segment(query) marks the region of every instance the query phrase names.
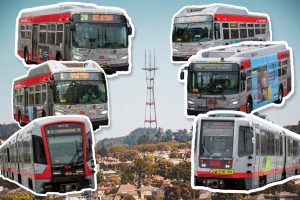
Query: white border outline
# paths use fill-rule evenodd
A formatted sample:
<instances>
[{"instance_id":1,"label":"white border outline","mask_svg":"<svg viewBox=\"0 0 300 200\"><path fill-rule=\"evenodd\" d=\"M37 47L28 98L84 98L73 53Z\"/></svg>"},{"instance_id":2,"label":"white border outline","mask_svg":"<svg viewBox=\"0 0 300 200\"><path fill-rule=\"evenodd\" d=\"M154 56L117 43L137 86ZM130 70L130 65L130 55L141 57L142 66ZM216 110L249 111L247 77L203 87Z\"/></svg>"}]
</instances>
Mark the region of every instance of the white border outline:
<instances>
[{"instance_id":1,"label":"white border outline","mask_svg":"<svg viewBox=\"0 0 300 200\"><path fill-rule=\"evenodd\" d=\"M131 74L133 64L132 61L132 41L135 35L135 27L133 23L131 18L128 15L125 9L124 9L117 7L103 6L99 6L93 3L70 2L60 2L60 3L41 6L39 6L31 8L27 8L20 10L16 19L15 32L15 49L14 53L17 58L22 62L23 66L30 69L32 67L36 65L37 64L31 65L29 65L25 63L25 59L19 56L18 53L18 39L19 27L18 29L19 21L20 17L23 12L37 11L40 9L45 9L54 7L58 6L74 4L77 5L91 6L96 8L99 9L107 9L114 10L120 12L122 12L127 19L129 24L132 28L132 34L128 36L128 48L127 46L128 52L128 62L129 66L128 71L117 71L117 72L110 75L107 75L109 78L118 76L120 74Z\"/></svg>"},{"instance_id":2,"label":"white border outline","mask_svg":"<svg viewBox=\"0 0 300 200\"><path fill-rule=\"evenodd\" d=\"M84 119L88 122L91 129L92 141L92 146L93 146L92 150L94 163L95 167L94 169L95 171L93 177L94 175L94 180L95 188L86 188L82 189L79 191L75 191L63 193L57 192L48 192L44 194L38 193L30 189L25 186L18 183L18 182L11 179L4 177L1 173L0 176L1 178L14 184L15 184L29 192L37 196L44 196L53 195L64 196L72 194L80 194L84 192L85 191L91 191L93 192L97 190L97 184L98 186L97 179L97 174L99 171L99 169L98 169L95 157L95 146L94 133L91 122L87 116L81 115L64 115L60 116L49 116L45 118L57 118L58 120L62 120L62 118L70 119L68 118L71 117L77 117L86 118ZM36 122L34 121L38 121L41 119L36 119L34 120L22 128L9 137L10 139L13 135L17 135L20 132L26 127L32 126L30 125ZM8 141L8 139L0 146L1 147L7 143Z\"/></svg>"},{"instance_id":3,"label":"white border outline","mask_svg":"<svg viewBox=\"0 0 300 200\"><path fill-rule=\"evenodd\" d=\"M196 55L193 55L193 56L189 58L188 62L182 65L179 69L177 73L177 78L180 83L184 83L184 91L185 105L184 109L185 117L191 119L195 118L197 116L189 115L187 113L188 104L187 101L187 94L188 96L187 89L187 72L185 72L184 67L188 66L191 62L193 59L198 57L204 52L215 50L223 48L228 48L243 45L259 45L280 44L284 44L286 48L290 51L290 58L291 72L291 76L292 88L289 94L283 98L282 102L280 104L276 104L273 102L253 110L250 112L252 113L263 110L270 107L280 107L284 106L286 100L290 98L294 93L295 87L294 70L294 66L293 51L291 47L289 47L287 42L285 41L274 41L270 42L254 41L244 41L246 42L242 42L230 45L226 45L218 46L210 48L203 50L199 50ZM180 73L183 69L184 73L184 79L180 81Z\"/></svg>"},{"instance_id":4,"label":"white border outline","mask_svg":"<svg viewBox=\"0 0 300 200\"><path fill-rule=\"evenodd\" d=\"M37 65L35 65L28 69L26 75L21 76L14 79L13 80L11 86L12 90L11 95L11 108L12 114L11 114L13 122L15 122L18 126L19 128L23 128L19 123L19 122L14 119L14 85L15 81L19 80L19 79L28 77L30 70L41 66L46 64L50 62L59 63L61 64L66 63L77 63L75 64L82 63L91 63L96 65L99 66L95 61L89 60L81 62L75 61L58 61L50 60ZM99 130L103 127L103 128L110 127L111 122L110 113L110 97L109 86L106 73L104 72L103 68L99 67L100 71L104 74L106 83L107 95L107 102L108 114L107 112L108 118L108 124L106 125L99 125L99 127L95 130L93 131L95 132ZM69 114L67 115L60 115L60 116L77 115L75 114ZM85 115L78 115L81 116L87 116ZM51 115L53 116L57 116L59 115ZM47 115L46 117L48 117Z\"/></svg>"},{"instance_id":5,"label":"white border outline","mask_svg":"<svg viewBox=\"0 0 300 200\"><path fill-rule=\"evenodd\" d=\"M255 15L261 17L265 17L268 19L270 35L270 40L269 42L273 41L273 36L272 29L271 20L268 14L264 13L252 12L249 11L247 7L233 5L220 3L212 3L214 4L199 5L195 5L185 6L183 7L173 15L170 28L170 39L169 37L170 45L170 57L171 63L176 64L183 64L189 62L187 61L173 61L172 55L173 57L173 52L172 37L174 20L177 15L184 10L188 8L202 8L210 6L224 6L232 8L241 9L245 9L248 13L250 15ZM201 49L198 51L206 50L212 48L219 47L221 46L212 46L214 47L209 47L205 49Z\"/></svg>"},{"instance_id":6,"label":"white border outline","mask_svg":"<svg viewBox=\"0 0 300 200\"><path fill-rule=\"evenodd\" d=\"M195 155L194 154L196 129L194 127L198 126L197 125L198 120L204 117L209 117L207 116L214 113L235 114L253 117L265 123L269 122L270 127L272 125L276 127L276 128L280 128L282 129L284 128L276 124L274 124L268 121L258 117L251 114L247 114L243 112L239 111L218 110L214 110L216 111L212 111L205 113L207 114L200 114L194 119L193 126L193 136L192 140L191 159L191 185L192 189L202 190L206 190L210 192L224 193L228 193L237 194L237 193L244 194L248 194L265 190L266 189L277 185L281 185L295 179L299 179L300 175L294 175L283 180L270 183L262 187L254 188L256 189L244 190L235 190L217 189L213 189L209 187L203 186L195 186L194 173L194 159ZM297 135L299 138L298 134Z\"/></svg>"}]
</instances>

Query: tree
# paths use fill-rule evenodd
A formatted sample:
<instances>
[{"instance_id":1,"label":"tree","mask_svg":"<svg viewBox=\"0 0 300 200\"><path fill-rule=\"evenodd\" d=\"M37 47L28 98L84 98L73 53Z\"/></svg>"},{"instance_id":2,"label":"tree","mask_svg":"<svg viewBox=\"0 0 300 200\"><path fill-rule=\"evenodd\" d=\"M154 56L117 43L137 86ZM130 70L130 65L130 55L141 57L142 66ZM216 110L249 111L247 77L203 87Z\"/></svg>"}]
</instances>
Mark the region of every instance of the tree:
<instances>
[{"instance_id":1,"label":"tree","mask_svg":"<svg viewBox=\"0 0 300 200\"><path fill-rule=\"evenodd\" d=\"M121 183L124 184L133 184L135 183L135 179L134 170L133 168L127 165L128 166L124 166L124 168L120 170L124 173L121 174Z\"/></svg>"},{"instance_id":2,"label":"tree","mask_svg":"<svg viewBox=\"0 0 300 200\"><path fill-rule=\"evenodd\" d=\"M147 135L142 135L138 138L137 143L138 145L142 144L146 144L150 143L150 137Z\"/></svg>"},{"instance_id":3,"label":"tree","mask_svg":"<svg viewBox=\"0 0 300 200\"><path fill-rule=\"evenodd\" d=\"M108 148L102 147L100 149L99 148L97 152L103 157L107 157L109 155L109 151L106 149Z\"/></svg>"},{"instance_id":4,"label":"tree","mask_svg":"<svg viewBox=\"0 0 300 200\"><path fill-rule=\"evenodd\" d=\"M174 168L174 164L166 160L158 160L157 162L158 174L163 177L167 178L171 178L170 177L172 171L172 168Z\"/></svg>"},{"instance_id":5,"label":"tree","mask_svg":"<svg viewBox=\"0 0 300 200\"><path fill-rule=\"evenodd\" d=\"M182 162L177 165L172 169L171 176L173 179L187 181L187 182L190 181L191 175L191 163L186 161L184 161Z\"/></svg>"},{"instance_id":6,"label":"tree","mask_svg":"<svg viewBox=\"0 0 300 200\"><path fill-rule=\"evenodd\" d=\"M167 186L164 190L164 199L167 200L176 200L180 199L181 195L180 193L181 193L180 187L176 185L172 186Z\"/></svg>"},{"instance_id":7,"label":"tree","mask_svg":"<svg viewBox=\"0 0 300 200\"><path fill-rule=\"evenodd\" d=\"M144 156L144 158L137 158L134 160L136 176L137 178L139 188L143 182L144 178L148 176L148 175L152 175L157 169L157 167L153 161L154 160L150 157L152 156Z\"/></svg>"},{"instance_id":8,"label":"tree","mask_svg":"<svg viewBox=\"0 0 300 200\"><path fill-rule=\"evenodd\" d=\"M127 200L135 200L135 198L133 196L129 195L126 196L122 199Z\"/></svg>"}]
</instances>

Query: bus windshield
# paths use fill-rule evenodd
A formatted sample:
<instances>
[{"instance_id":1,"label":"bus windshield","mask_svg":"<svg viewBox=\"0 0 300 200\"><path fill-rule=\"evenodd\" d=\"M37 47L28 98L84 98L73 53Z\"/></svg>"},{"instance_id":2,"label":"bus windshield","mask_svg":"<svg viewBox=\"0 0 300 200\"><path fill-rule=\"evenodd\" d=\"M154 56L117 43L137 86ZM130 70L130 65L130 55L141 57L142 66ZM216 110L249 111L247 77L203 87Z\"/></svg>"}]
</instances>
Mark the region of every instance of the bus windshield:
<instances>
[{"instance_id":1,"label":"bus windshield","mask_svg":"<svg viewBox=\"0 0 300 200\"><path fill-rule=\"evenodd\" d=\"M64 104L98 104L105 103L107 102L106 87L105 83L100 81L82 80L67 80L65 81L55 81L54 92L54 101L55 103Z\"/></svg>"},{"instance_id":2,"label":"bus windshield","mask_svg":"<svg viewBox=\"0 0 300 200\"><path fill-rule=\"evenodd\" d=\"M82 132L82 128L81 124L73 123L63 124L63 127L59 128L60 124L50 125L46 126L45 131L47 138L48 146L51 160L51 164L57 166L57 165L72 164L79 164L83 163L83 153Z\"/></svg>"},{"instance_id":3,"label":"bus windshield","mask_svg":"<svg viewBox=\"0 0 300 200\"><path fill-rule=\"evenodd\" d=\"M125 48L128 46L127 43L127 31L126 24L110 24L88 23L75 23L75 31L73 31L73 46L77 48L88 48L92 49L97 48L114 48L112 49L121 48Z\"/></svg>"},{"instance_id":4,"label":"bus windshield","mask_svg":"<svg viewBox=\"0 0 300 200\"><path fill-rule=\"evenodd\" d=\"M202 124L201 136L200 145L200 157L218 157L227 158L232 157L233 145L233 133L234 123L231 121L203 121Z\"/></svg>"},{"instance_id":5,"label":"bus windshield","mask_svg":"<svg viewBox=\"0 0 300 200\"><path fill-rule=\"evenodd\" d=\"M203 42L212 40L212 22L202 22L198 23L180 23L174 24L173 31L173 42Z\"/></svg>"},{"instance_id":6,"label":"bus windshield","mask_svg":"<svg viewBox=\"0 0 300 200\"><path fill-rule=\"evenodd\" d=\"M233 72L227 71L216 71L210 72L194 71L189 73L188 88L189 93L203 94L204 95L219 94L223 95L230 94L234 94L238 93L238 79L239 75L237 71Z\"/></svg>"}]
</instances>

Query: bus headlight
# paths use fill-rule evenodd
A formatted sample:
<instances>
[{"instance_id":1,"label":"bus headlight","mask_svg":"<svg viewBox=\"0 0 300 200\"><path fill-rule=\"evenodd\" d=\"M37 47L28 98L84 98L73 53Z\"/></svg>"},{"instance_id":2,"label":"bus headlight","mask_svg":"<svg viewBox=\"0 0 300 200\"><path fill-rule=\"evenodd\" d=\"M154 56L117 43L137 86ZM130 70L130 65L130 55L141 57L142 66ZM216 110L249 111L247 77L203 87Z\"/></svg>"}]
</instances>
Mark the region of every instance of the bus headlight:
<instances>
[{"instance_id":1,"label":"bus headlight","mask_svg":"<svg viewBox=\"0 0 300 200\"><path fill-rule=\"evenodd\" d=\"M61 171L59 170L54 170L53 173L53 175L61 175Z\"/></svg>"},{"instance_id":2,"label":"bus headlight","mask_svg":"<svg viewBox=\"0 0 300 200\"><path fill-rule=\"evenodd\" d=\"M178 49L174 48L171 50L174 52L178 52Z\"/></svg>"},{"instance_id":3,"label":"bus headlight","mask_svg":"<svg viewBox=\"0 0 300 200\"><path fill-rule=\"evenodd\" d=\"M125 60L129 57L127 55L122 57L121 56L121 60Z\"/></svg>"},{"instance_id":4,"label":"bus headlight","mask_svg":"<svg viewBox=\"0 0 300 200\"><path fill-rule=\"evenodd\" d=\"M60 111L55 111L55 115L59 116L60 115L64 115L64 113Z\"/></svg>"},{"instance_id":5,"label":"bus headlight","mask_svg":"<svg viewBox=\"0 0 300 200\"><path fill-rule=\"evenodd\" d=\"M230 104L233 105L237 105L239 103L237 99L232 99L231 101L230 99Z\"/></svg>"},{"instance_id":6,"label":"bus headlight","mask_svg":"<svg viewBox=\"0 0 300 200\"><path fill-rule=\"evenodd\" d=\"M104 115L108 113L108 111L106 110L104 110L99 113L103 115Z\"/></svg>"},{"instance_id":7,"label":"bus headlight","mask_svg":"<svg viewBox=\"0 0 300 200\"><path fill-rule=\"evenodd\" d=\"M188 104L193 105L196 103L192 100L188 100Z\"/></svg>"},{"instance_id":8,"label":"bus headlight","mask_svg":"<svg viewBox=\"0 0 300 200\"><path fill-rule=\"evenodd\" d=\"M84 61L85 59L82 55L78 54L73 54L73 59L75 60Z\"/></svg>"}]
</instances>

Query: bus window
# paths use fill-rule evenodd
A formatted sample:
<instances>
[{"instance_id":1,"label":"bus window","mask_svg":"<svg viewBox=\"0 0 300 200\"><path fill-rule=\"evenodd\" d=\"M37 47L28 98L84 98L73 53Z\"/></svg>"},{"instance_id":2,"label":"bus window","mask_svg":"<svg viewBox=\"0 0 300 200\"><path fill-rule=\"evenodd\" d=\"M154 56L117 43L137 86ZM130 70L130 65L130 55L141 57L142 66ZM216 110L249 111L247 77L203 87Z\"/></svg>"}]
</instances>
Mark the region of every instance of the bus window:
<instances>
[{"instance_id":1,"label":"bus window","mask_svg":"<svg viewBox=\"0 0 300 200\"><path fill-rule=\"evenodd\" d=\"M28 104L30 105L34 105L34 87L33 86L29 88L28 99L29 100Z\"/></svg>"},{"instance_id":2,"label":"bus window","mask_svg":"<svg viewBox=\"0 0 300 200\"><path fill-rule=\"evenodd\" d=\"M47 26L45 25L40 25L39 28L39 43L46 44L46 36Z\"/></svg>"},{"instance_id":3,"label":"bus window","mask_svg":"<svg viewBox=\"0 0 300 200\"><path fill-rule=\"evenodd\" d=\"M261 34L260 29L260 24L255 24L255 33L256 35Z\"/></svg>"},{"instance_id":4,"label":"bus window","mask_svg":"<svg viewBox=\"0 0 300 200\"><path fill-rule=\"evenodd\" d=\"M217 40L221 38L220 27L220 23L215 23L215 28L214 26L215 32L215 39Z\"/></svg>"},{"instance_id":5,"label":"bus window","mask_svg":"<svg viewBox=\"0 0 300 200\"><path fill-rule=\"evenodd\" d=\"M54 24L50 24L48 25L47 40L47 44L54 45L55 45L55 37L56 25Z\"/></svg>"},{"instance_id":6,"label":"bus window","mask_svg":"<svg viewBox=\"0 0 300 200\"><path fill-rule=\"evenodd\" d=\"M246 24L241 24L239 25L240 29L240 38L247 38L247 33Z\"/></svg>"},{"instance_id":7,"label":"bus window","mask_svg":"<svg viewBox=\"0 0 300 200\"><path fill-rule=\"evenodd\" d=\"M22 40L23 39L25 39L26 31L26 26L24 25L20 25L20 31Z\"/></svg>"},{"instance_id":8,"label":"bus window","mask_svg":"<svg viewBox=\"0 0 300 200\"><path fill-rule=\"evenodd\" d=\"M282 144L283 140L281 134L279 137L279 155L282 156L283 154L283 148Z\"/></svg>"},{"instance_id":9,"label":"bus window","mask_svg":"<svg viewBox=\"0 0 300 200\"><path fill-rule=\"evenodd\" d=\"M26 25L26 33L25 38L27 39L31 39L31 32L32 26L30 25Z\"/></svg>"},{"instance_id":10,"label":"bus window","mask_svg":"<svg viewBox=\"0 0 300 200\"><path fill-rule=\"evenodd\" d=\"M63 36L63 24L57 24L56 39L56 46L62 46Z\"/></svg>"},{"instance_id":11,"label":"bus window","mask_svg":"<svg viewBox=\"0 0 300 200\"><path fill-rule=\"evenodd\" d=\"M261 27L261 34L265 34L266 32L266 24L262 24Z\"/></svg>"},{"instance_id":12,"label":"bus window","mask_svg":"<svg viewBox=\"0 0 300 200\"><path fill-rule=\"evenodd\" d=\"M245 156L253 154L253 144L252 140L253 134L250 130L250 127L245 127L241 126L239 129L239 135L238 152L238 156Z\"/></svg>"},{"instance_id":13,"label":"bus window","mask_svg":"<svg viewBox=\"0 0 300 200\"><path fill-rule=\"evenodd\" d=\"M239 33L238 24L236 23L230 23L230 27L231 39L238 39L239 37Z\"/></svg>"},{"instance_id":14,"label":"bus window","mask_svg":"<svg viewBox=\"0 0 300 200\"><path fill-rule=\"evenodd\" d=\"M249 24L247 25L248 29L248 37L254 37L254 25L253 24Z\"/></svg>"},{"instance_id":15,"label":"bus window","mask_svg":"<svg viewBox=\"0 0 300 200\"><path fill-rule=\"evenodd\" d=\"M247 78L247 91L251 91L252 89L252 77L251 76Z\"/></svg>"},{"instance_id":16,"label":"bus window","mask_svg":"<svg viewBox=\"0 0 300 200\"><path fill-rule=\"evenodd\" d=\"M40 105L41 103L41 85L36 85L35 88L35 93L36 91L35 96L35 105Z\"/></svg>"},{"instance_id":17,"label":"bus window","mask_svg":"<svg viewBox=\"0 0 300 200\"><path fill-rule=\"evenodd\" d=\"M229 39L229 24L228 23L224 23L222 24L223 30L223 39Z\"/></svg>"}]
</instances>

